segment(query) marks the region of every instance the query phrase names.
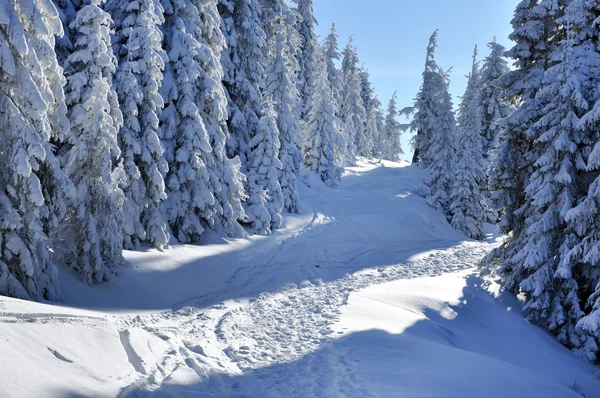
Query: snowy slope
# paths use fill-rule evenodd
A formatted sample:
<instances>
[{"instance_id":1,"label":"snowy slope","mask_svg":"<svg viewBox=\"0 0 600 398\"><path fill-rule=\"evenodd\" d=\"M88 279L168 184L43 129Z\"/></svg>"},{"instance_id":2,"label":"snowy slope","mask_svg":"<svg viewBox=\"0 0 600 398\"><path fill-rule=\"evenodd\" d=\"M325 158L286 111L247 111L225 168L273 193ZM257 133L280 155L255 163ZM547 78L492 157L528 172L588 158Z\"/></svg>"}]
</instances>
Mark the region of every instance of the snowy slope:
<instances>
[{"instance_id":1,"label":"snowy slope","mask_svg":"<svg viewBox=\"0 0 600 398\"><path fill-rule=\"evenodd\" d=\"M480 243L465 240L413 192L422 177L419 169L386 162L382 165L367 162L346 171L341 188L332 190L307 175L308 187L302 187L303 212L287 218L285 228L271 236L226 241L212 235L201 246L175 245L164 253L150 249L125 255L136 267L123 271L117 280L92 288L82 285L66 270L61 271L64 307L0 298L0 397L73 396L423 396L491 396L562 397L575 396L600 397L600 383L592 379L598 369L580 360L520 316L518 302L511 296L491 294L495 289L474 276L472 268L495 241Z\"/></svg>"}]
</instances>

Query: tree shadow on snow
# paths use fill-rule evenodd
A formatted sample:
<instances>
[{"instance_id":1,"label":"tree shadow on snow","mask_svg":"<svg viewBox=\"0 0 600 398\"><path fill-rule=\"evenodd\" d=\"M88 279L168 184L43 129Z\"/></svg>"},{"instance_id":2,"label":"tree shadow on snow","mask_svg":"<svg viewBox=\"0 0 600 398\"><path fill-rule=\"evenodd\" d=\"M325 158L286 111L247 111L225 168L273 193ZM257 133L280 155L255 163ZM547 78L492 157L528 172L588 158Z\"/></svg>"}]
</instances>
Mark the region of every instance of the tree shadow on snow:
<instances>
[{"instance_id":1,"label":"tree shadow on snow","mask_svg":"<svg viewBox=\"0 0 600 398\"><path fill-rule=\"evenodd\" d=\"M122 390L120 397L331 397L335 396L444 397L504 397L511 396L556 398L577 397L584 393L589 397L599 396L600 386L592 377L596 369L574 355L541 330L527 323L520 314L518 301L510 295L503 294L496 298L487 292L480 277L468 276L458 305L449 305L451 316L442 316L439 310L425 309L426 318L416 322L398 335L379 330L368 330L352 333L336 339L325 339L318 350L289 361L277 363L236 376L215 372L199 373L201 381L194 384L181 385L164 383L158 390L150 392L141 387ZM569 388L576 377L578 381L575 391Z\"/></svg>"},{"instance_id":2,"label":"tree shadow on snow","mask_svg":"<svg viewBox=\"0 0 600 398\"><path fill-rule=\"evenodd\" d=\"M114 280L90 288L82 284L67 270L60 270L66 305L94 309L140 310L177 309L188 305L206 307L231 299L255 297L262 293L273 292L290 285L299 285L304 282L332 281L363 269L407 263L413 256L433 250L441 250L457 245L466 239L453 230L444 217L428 206L425 201L414 193L415 187L420 185L421 171L416 167L390 168L374 168L363 174L346 176L339 188L331 189L313 181L311 190L303 187L301 191L305 208L301 215L288 216L287 227L268 238L233 239L225 246L222 239L209 233L204 246L178 245L163 252L154 250L128 253L129 258L145 262L141 268L124 270Z\"/></svg>"}]
</instances>

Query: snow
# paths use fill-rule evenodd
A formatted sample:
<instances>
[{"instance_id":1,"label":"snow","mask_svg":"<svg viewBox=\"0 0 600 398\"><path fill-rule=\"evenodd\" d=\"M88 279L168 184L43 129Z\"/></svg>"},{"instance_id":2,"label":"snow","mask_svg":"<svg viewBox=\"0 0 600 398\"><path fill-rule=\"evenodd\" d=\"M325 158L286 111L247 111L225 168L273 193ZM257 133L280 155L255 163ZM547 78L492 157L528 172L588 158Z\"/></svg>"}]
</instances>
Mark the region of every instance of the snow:
<instances>
[{"instance_id":1,"label":"snow","mask_svg":"<svg viewBox=\"0 0 600 398\"><path fill-rule=\"evenodd\" d=\"M356 167L348 168L338 189L327 188L316 175L303 174L298 181L302 207L299 214L286 214L285 226L267 237L257 236L241 239L224 239L212 233L204 234L199 245L175 245L162 252L148 247L124 253L133 266L109 282L92 287L82 284L70 269L60 268L60 280L64 294L63 305L50 305L0 297L0 375L0 396L38 397L75 396L300 396L555 397L600 396L600 383L592 378L598 369L577 357L540 329L529 324L519 312L520 303L494 285L475 276L474 265L498 242L490 227L485 242L470 241L453 230L441 214L436 213L413 191L421 185L423 170L398 163L359 160Z\"/></svg>"}]
</instances>

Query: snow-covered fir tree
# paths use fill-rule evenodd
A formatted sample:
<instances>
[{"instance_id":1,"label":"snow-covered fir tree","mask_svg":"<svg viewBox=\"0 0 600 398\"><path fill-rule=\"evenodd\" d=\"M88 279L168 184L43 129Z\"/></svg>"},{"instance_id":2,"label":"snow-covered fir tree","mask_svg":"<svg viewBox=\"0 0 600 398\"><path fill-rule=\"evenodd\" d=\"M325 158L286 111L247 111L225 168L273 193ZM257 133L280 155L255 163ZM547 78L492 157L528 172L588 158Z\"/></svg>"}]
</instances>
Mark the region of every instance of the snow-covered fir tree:
<instances>
[{"instance_id":1,"label":"snow-covered fir tree","mask_svg":"<svg viewBox=\"0 0 600 398\"><path fill-rule=\"evenodd\" d=\"M15 1L4 4L0 26L0 108L0 136L3 141L0 160L0 294L24 299L43 300L57 300L60 296L57 271L51 260L47 245L48 236L53 235L73 193L72 186L61 170L49 143L50 139L64 134L68 128L62 86L64 79L54 51L55 37L62 34L61 23L53 5L48 1L35 2Z\"/></svg>"},{"instance_id":2,"label":"snow-covered fir tree","mask_svg":"<svg viewBox=\"0 0 600 398\"><path fill-rule=\"evenodd\" d=\"M477 60L477 48L474 49L472 70L468 77L468 84L460 105L457 119L458 123L458 144L456 174L450 201L451 224L458 230L470 238L480 240L484 238L483 225L486 219L486 210L483 203L484 199L481 188L485 183L485 166L483 156L483 138L481 132L480 99L478 91L480 82L479 67Z\"/></svg>"},{"instance_id":3,"label":"snow-covered fir tree","mask_svg":"<svg viewBox=\"0 0 600 398\"><path fill-rule=\"evenodd\" d=\"M350 38L348 43L343 52L342 69L342 73L344 85L344 91L341 112L342 120L346 126L348 149L347 147L349 162L353 162L352 155L361 155L368 156L368 149L365 131L366 121L366 114L362 98L362 91L360 75L359 74L357 49L353 46L352 38Z\"/></svg>"},{"instance_id":4,"label":"snow-covered fir tree","mask_svg":"<svg viewBox=\"0 0 600 398\"><path fill-rule=\"evenodd\" d=\"M382 107L383 105L377 96L374 96L372 103L372 112L374 115L376 126L376 134L373 139L374 141L374 157L382 157L383 149L384 135L385 115Z\"/></svg>"},{"instance_id":5,"label":"snow-covered fir tree","mask_svg":"<svg viewBox=\"0 0 600 398\"><path fill-rule=\"evenodd\" d=\"M281 227L283 220L281 213L283 209L284 201L279 179L279 175L282 165L278 157L280 149L279 132L277 125L277 116L272 101L266 100L263 104L262 114L257 131L251 139L249 144L251 149L248 166L248 190L247 213L248 221L255 232L262 235L268 235L273 230Z\"/></svg>"},{"instance_id":6,"label":"snow-covered fir tree","mask_svg":"<svg viewBox=\"0 0 600 398\"><path fill-rule=\"evenodd\" d=\"M425 69L422 75L423 81L419 92L416 97L414 105L412 109L414 115L410 125L410 129L417 133L412 142L414 151L412 163L421 163L424 167L428 167L432 159L426 157L426 152L430 148L435 126L437 122L438 114L436 109L440 102L438 97L440 88L439 79L439 67L435 61L435 51L437 47L437 37L438 31L436 30L430 38L427 50Z\"/></svg>"},{"instance_id":7,"label":"snow-covered fir tree","mask_svg":"<svg viewBox=\"0 0 600 398\"><path fill-rule=\"evenodd\" d=\"M65 73L67 80L65 91L71 129L65 144L61 148L64 170L73 182L77 191L77 198L66 217L61 223L61 246L59 252L64 262L78 272L82 280L88 283L106 280L125 262L122 256L123 242L122 224L123 220L121 209L124 199L114 172L120 173L120 169L113 170L113 160L120 156L116 135L123 122L116 93L112 87L112 80L116 67L116 61L111 48L110 28L111 16L100 8L101 0L92 0L89 4L80 9L70 27L73 34L73 51L65 61Z\"/></svg>"},{"instance_id":8,"label":"snow-covered fir tree","mask_svg":"<svg viewBox=\"0 0 600 398\"><path fill-rule=\"evenodd\" d=\"M239 156L242 164L242 170L246 172L250 138L257 130L261 112L261 88L264 79L266 35L262 22L263 17L260 5L257 0L220 0L221 26L228 46L222 51L221 61L224 73L224 83L228 96L228 123L230 135L228 142L228 153L230 157Z\"/></svg>"},{"instance_id":9,"label":"snow-covered fir tree","mask_svg":"<svg viewBox=\"0 0 600 398\"><path fill-rule=\"evenodd\" d=\"M280 183L284 199L284 207L288 212L297 213L299 209L299 203L297 181L297 177L302 160L302 154L299 149L301 140L300 116L298 111L299 93L295 83L294 73L290 66L293 55L293 49L286 34L284 14L273 19L271 29L273 33L268 44L268 65L266 69L265 92L273 101L277 115L277 124L280 134L280 151L279 158L282 164L282 168L280 172Z\"/></svg>"},{"instance_id":10,"label":"snow-covered fir tree","mask_svg":"<svg viewBox=\"0 0 600 398\"><path fill-rule=\"evenodd\" d=\"M169 163L169 173L166 180L168 199L164 203L164 209L176 238L182 242L197 241L207 227L232 236L244 234L238 221L244 218L241 202L243 191L243 176L240 172L239 158L228 159L225 152L225 145L228 135L226 128L227 104L225 93L221 82L223 77L220 61L221 51L225 43L219 27L220 21L215 1L165 0L165 20L164 29L166 48L169 58L162 90L166 105L161 117L166 150L165 156Z\"/></svg>"},{"instance_id":11,"label":"snow-covered fir tree","mask_svg":"<svg viewBox=\"0 0 600 398\"><path fill-rule=\"evenodd\" d=\"M343 85L343 81L341 72L335 63L341 60L341 54L339 53L338 42L338 37L334 23L331 28L330 32L324 41L326 63L327 67L327 74L336 111L336 116L340 117L339 113L342 105Z\"/></svg>"},{"instance_id":12,"label":"snow-covered fir tree","mask_svg":"<svg viewBox=\"0 0 600 398\"><path fill-rule=\"evenodd\" d=\"M381 154L382 158L392 161L398 161L400 155L404 153L401 148L400 143L401 124L396 119L398 114L397 105L397 94L395 91L389 102L385 119L381 141L382 143L382 152Z\"/></svg>"},{"instance_id":13,"label":"snow-covered fir tree","mask_svg":"<svg viewBox=\"0 0 600 398\"><path fill-rule=\"evenodd\" d=\"M585 165L577 164L579 184L586 187L581 200L565 216L568 225L578 236L577 242L570 250L557 271L561 280L568 281L568 272L570 267L571 274L577 281L579 292L590 293L587 297L580 294L579 299L585 311L585 315L577 323L577 328L595 339L596 348L586 339L586 345L579 348L581 354L591 360L597 355L600 338L600 269L597 265L600 258L600 211L600 178L597 173L600 168L600 83L600 53L598 46L600 35L595 23L600 16L600 3L588 0L580 0L572 2L567 11L568 21L574 34L571 57L573 66L577 68L579 79L586 83L581 87L582 99L588 103L588 110L580 119L579 127L581 138L585 143L582 152L586 161ZM586 139L591 139L588 143Z\"/></svg>"},{"instance_id":14,"label":"snow-covered fir tree","mask_svg":"<svg viewBox=\"0 0 600 398\"><path fill-rule=\"evenodd\" d=\"M293 0L296 5L296 11L300 18L297 24L297 28L301 41L299 49L299 66L298 83L302 109L302 119L306 118L309 111L308 107L311 100L313 88L315 84L314 80L315 72L315 61L319 45L315 30L318 23L314 15L313 0Z\"/></svg>"},{"instance_id":15,"label":"snow-covered fir tree","mask_svg":"<svg viewBox=\"0 0 600 398\"><path fill-rule=\"evenodd\" d=\"M480 76L479 93L481 104L480 108L482 128L484 158L489 160L492 151L496 151L499 146L499 137L502 127L499 121L508 117L513 111L511 104L507 102L502 89L498 83L498 79L509 72L508 61L504 58L505 48L494 40L487 45L491 52L484 60L481 70Z\"/></svg>"},{"instance_id":16,"label":"snow-covered fir tree","mask_svg":"<svg viewBox=\"0 0 600 398\"><path fill-rule=\"evenodd\" d=\"M427 202L431 206L449 215L450 198L456 171L456 124L451 97L449 93L447 74L440 70L436 75L431 78L431 83L437 87L433 90L438 94L434 97L435 103L433 109L436 117L433 121L428 147L422 147L427 151L422 153L423 159L428 159L427 175L425 182L429 189L427 196Z\"/></svg>"},{"instance_id":17,"label":"snow-covered fir tree","mask_svg":"<svg viewBox=\"0 0 600 398\"><path fill-rule=\"evenodd\" d=\"M334 146L338 132L336 127L336 123L333 105L332 95L327 76L326 64L323 53L319 52L316 62L315 89L312 103L310 105L310 112L308 121L306 125L306 137L303 149L305 166L310 170L316 173L324 183L331 187L335 187L341 180L341 169L336 163Z\"/></svg>"},{"instance_id":18,"label":"snow-covered fir tree","mask_svg":"<svg viewBox=\"0 0 600 398\"><path fill-rule=\"evenodd\" d=\"M377 116L373 111L373 103L375 96L374 90L370 80L370 75L367 69L361 68L359 70L359 75L361 82L361 95L366 116L364 132L364 141L357 147L362 148L362 155L369 158L373 157L375 150L375 142L378 138L377 123Z\"/></svg>"},{"instance_id":19,"label":"snow-covered fir tree","mask_svg":"<svg viewBox=\"0 0 600 398\"><path fill-rule=\"evenodd\" d=\"M158 27L164 22L162 5L154 0L135 0L128 2L117 0L108 0L104 9L112 15L114 24L113 49L119 63L115 76L115 87L123 116L123 125L118 134L118 140L124 171L127 177L122 188L126 198L123 208L123 232L125 248L131 249L139 246L140 242L147 241L157 248L162 248L168 244L169 238L168 225L160 210L161 202L166 199L164 178L168 169L161 140L162 133L159 127L159 117L163 107L163 100L159 93L159 88L162 83L166 54L162 48L162 34Z\"/></svg>"}]
</instances>

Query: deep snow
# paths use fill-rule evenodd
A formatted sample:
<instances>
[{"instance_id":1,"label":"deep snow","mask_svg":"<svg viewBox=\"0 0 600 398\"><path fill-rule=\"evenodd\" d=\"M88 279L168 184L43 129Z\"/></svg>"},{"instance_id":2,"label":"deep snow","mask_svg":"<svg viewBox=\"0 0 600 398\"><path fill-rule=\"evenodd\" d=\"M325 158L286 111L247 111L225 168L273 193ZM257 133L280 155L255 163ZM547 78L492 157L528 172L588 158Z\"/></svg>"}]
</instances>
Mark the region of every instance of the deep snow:
<instances>
[{"instance_id":1,"label":"deep snow","mask_svg":"<svg viewBox=\"0 0 600 398\"><path fill-rule=\"evenodd\" d=\"M575 356L521 316L516 298L498 291L498 287L475 276L473 266L496 242L491 233L487 242L472 242L459 235L413 191L420 185L421 170L392 163L361 162L357 167L346 170L341 187L331 190L310 175L301 189L303 209L300 215L288 215L285 226L272 236L230 240L208 235L202 245L176 245L163 252L150 249L125 254L135 267L124 271L112 282L91 288L79 283L68 270L61 270L64 306L48 305L0 297L0 397L94 396L286 396L569 397L600 397L600 382L592 378L598 369Z\"/></svg>"}]
</instances>

